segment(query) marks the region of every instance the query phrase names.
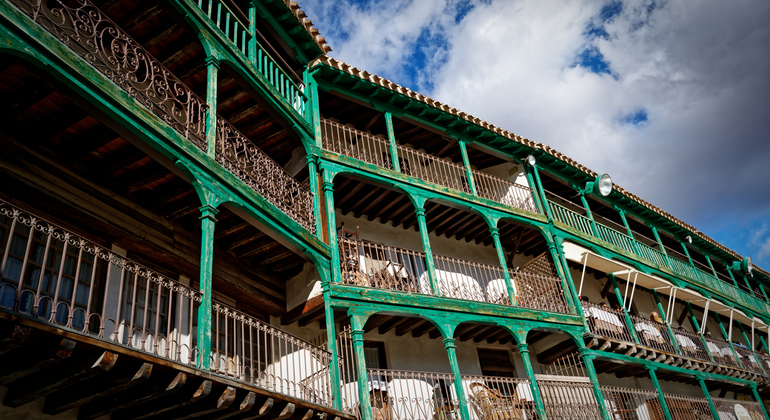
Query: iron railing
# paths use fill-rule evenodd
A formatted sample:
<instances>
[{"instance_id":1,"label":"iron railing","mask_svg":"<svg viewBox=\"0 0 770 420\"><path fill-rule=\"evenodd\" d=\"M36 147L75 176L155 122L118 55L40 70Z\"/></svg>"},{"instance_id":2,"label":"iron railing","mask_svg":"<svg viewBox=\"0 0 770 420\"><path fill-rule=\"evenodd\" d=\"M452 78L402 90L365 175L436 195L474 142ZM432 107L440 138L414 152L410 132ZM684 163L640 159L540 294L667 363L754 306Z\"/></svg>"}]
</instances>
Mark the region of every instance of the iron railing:
<instances>
[{"instance_id":1,"label":"iron railing","mask_svg":"<svg viewBox=\"0 0 770 420\"><path fill-rule=\"evenodd\" d=\"M569 313L569 310L564 293L562 282L559 277L530 272L521 270L509 270L509 275L512 279L517 299L517 306L525 308L536 309L547 311L565 313Z\"/></svg>"},{"instance_id":2,"label":"iron railing","mask_svg":"<svg viewBox=\"0 0 770 420\"><path fill-rule=\"evenodd\" d=\"M736 368L740 368L741 366L738 362L733 352L729 343L723 340L705 336L704 339L706 340L709 351L715 362L719 364Z\"/></svg>"},{"instance_id":3,"label":"iron railing","mask_svg":"<svg viewBox=\"0 0 770 420\"><path fill-rule=\"evenodd\" d=\"M58 0L9 0L19 9L100 72L199 148L206 151L206 118L208 111L207 104L116 24L88 0L77 0L65 2Z\"/></svg>"},{"instance_id":4,"label":"iron railing","mask_svg":"<svg viewBox=\"0 0 770 420\"><path fill-rule=\"evenodd\" d=\"M739 408L736 410L738 404L749 414L750 418L760 420L765 418L763 412L762 408L759 402L753 401L737 400L712 397L712 401L719 416L719 420L737 420L736 411L743 411Z\"/></svg>"},{"instance_id":5,"label":"iron railing","mask_svg":"<svg viewBox=\"0 0 770 420\"><path fill-rule=\"evenodd\" d=\"M533 200L532 192L531 188L476 170L473 170L473 176L478 196L486 199L534 213L539 213Z\"/></svg>"},{"instance_id":6,"label":"iron railing","mask_svg":"<svg viewBox=\"0 0 770 420\"><path fill-rule=\"evenodd\" d=\"M622 311L600 306L596 304L588 302L582 302L584 313L591 332L597 335L631 343L635 342L628 329L624 320L625 315Z\"/></svg>"},{"instance_id":7,"label":"iron railing","mask_svg":"<svg viewBox=\"0 0 770 420\"><path fill-rule=\"evenodd\" d=\"M218 118L216 150L216 161L301 225L311 232L315 232L316 227L313 212L313 201L309 186L301 183L295 179L284 169L223 118Z\"/></svg>"},{"instance_id":8,"label":"iron railing","mask_svg":"<svg viewBox=\"0 0 770 420\"><path fill-rule=\"evenodd\" d=\"M427 182L437 184L449 188L470 194L471 192L467 180L465 168L464 166L399 144L397 147L401 168L401 172L407 175L415 177Z\"/></svg>"},{"instance_id":9,"label":"iron railing","mask_svg":"<svg viewBox=\"0 0 770 420\"><path fill-rule=\"evenodd\" d=\"M710 362L711 359L700 335L683 329L678 329L673 331L675 337L683 355L695 359L703 361Z\"/></svg>"},{"instance_id":10,"label":"iron railing","mask_svg":"<svg viewBox=\"0 0 770 420\"><path fill-rule=\"evenodd\" d=\"M762 375L766 375L760 364L757 358L752 350L738 345L733 345L735 351L740 359L740 363L744 366L745 369L750 371Z\"/></svg>"},{"instance_id":11,"label":"iron railing","mask_svg":"<svg viewBox=\"0 0 770 420\"><path fill-rule=\"evenodd\" d=\"M211 370L215 373L284 394L325 406L331 406L331 387L329 370L331 357L328 351L221 303L215 301L213 304Z\"/></svg>"},{"instance_id":12,"label":"iron railing","mask_svg":"<svg viewBox=\"0 0 770 420\"><path fill-rule=\"evenodd\" d=\"M450 373L427 372L381 369L367 369L367 375L372 404L373 418L399 420L428 420L436 418L460 420L457 397L454 391L454 375Z\"/></svg>"},{"instance_id":13,"label":"iron railing","mask_svg":"<svg viewBox=\"0 0 770 420\"><path fill-rule=\"evenodd\" d=\"M96 244L92 241L33 214L0 200L0 248L2 255L0 266L0 306L4 310L31 317L39 321L186 364L198 364L194 323L201 300L200 293L151 269Z\"/></svg>"},{"instance_id":14,"label":"iron railing","mask_svg":"<svg viewBox=\"0 0 770 420\"><path fill-rule=\"evenodd\" d=\"M457 258L434 254L435 270L441 296L446 297L507 305L511 305L502 267L498 265L492 265L473 262Z\"/></svg>"},{"instance_id":15,"label":"iron railing","mask_svg":"<svg viewBox=\"0 0 770 420\"><path fill-rule=\"evenodd\" d=\"M591 224L591 220L586 216L577 213L565 207L548 200L547 203L555 220L573 228L587 235L594 236Z\"/></svg>"},{"instance_id":16,"label":"iron railing","mask_svg":"<svg viewBox=\"0 0 770 420\"><path fill-rule=\"evenodd\" d=\"M602 417L600 407L593 392L593 386L588 377L537 375L537 383L539 387L547 419L569 420L598 419Z\"/></svg>"},{"instance_id":17,"label":"iron railing","mask_svg":"<svg viewBox=\"0 0 770 420\"><path fill-rule=\"evenodd\" d=\"M340 258L342 279L342 283L397 291L428 294L432 293L430 284L427 278L424 252L390 246L379 243L348 238L339 238Z\"/></svg>"},{"instance_id":18,"label":"iron railing","mask_svg":"<svg viewBox=\"0 0 770 420\"><path fill-rule=\"evenodd\" d=\"M531 391L530 382L528 378L497 377L473 375L461 375L461 381L471 415L471 419L476 420L498 419L515 420L533 419L537 417L535 403ZM434 418L443 418L439 416Z\"/></svg>"},{"instance_id":19,"label":"iron railing","mask_svg":"<svg viewBox=\"0 0 770 420\"><path fill-rule=\"evenodd\" d=\"M713 419L707 398L700 398L678 395L664 393L664 397L670 413L675 420L696 420Z\"/></svg>"},{"instance_id":20,"label":"iron railing","mask_svg":"<svg viewBox=\"0 0 770 420\"><path fill-rule=\"evenodd\" d=\"M230 2L221 0L197 0L197 6L201 10L244 57L247 61L251 62L274 89L276 94L296 112L300 117L304 116L306 104L306 97L304 93L304 86L296 84L294 80L265 49L256 39L256 28L252 26L248 18ZM288 66L284 61L283 66Z\"/></svg>"},{"instance_id":21,"label":"iron railing","mask_svg":"<svg viewBox=\"0 0 770 420\"><path fill-rule=\"evenodd\" d=\"M336 122L321 118L322 142L323 148L333 152L366 162L387 169L393 169L393 165L391 157L390 145L389 141L358 130L352 127L346 126Z\"/></svg>"},{"instance_id":22,"label":"iron railing","mask_svg":"<svg viewBox=\"0 0 770 420\"><path fill-rule=\"evenodd\" d=\"M606 386L602 386L601 389L605 405L611 419L616 420L656 420L665 418L658 396L658 392L654 391Z\"/></svg>"},{"instance_id":23,"label":"iron railing","mask_svg":"<svg viewBox=\"0 0 770 420\"><path fill-rule=\"evenodd\" d=\"M645 319L634 315L629 315L634 326L640 341L644 345L653 349L673 354L677 354L672 342L666 324L659 323L654 321Z\"/></svg>"}]
</instances>

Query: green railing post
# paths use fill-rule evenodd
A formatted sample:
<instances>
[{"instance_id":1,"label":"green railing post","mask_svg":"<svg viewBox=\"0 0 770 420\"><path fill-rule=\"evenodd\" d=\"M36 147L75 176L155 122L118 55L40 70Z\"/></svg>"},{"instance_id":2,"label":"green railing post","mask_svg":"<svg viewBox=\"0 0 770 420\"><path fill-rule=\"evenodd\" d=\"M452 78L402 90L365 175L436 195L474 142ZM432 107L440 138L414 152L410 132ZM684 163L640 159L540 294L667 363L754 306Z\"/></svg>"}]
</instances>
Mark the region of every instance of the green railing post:
<instances>
[{"instance_id":1,"label":"green railing post","mask_svg":"<svg viewBox=\"0 0 770 420\"><path fill-rule=\"evenodd\" d=\"M449 360L451 370L454 376L454 385L459 407L460 413L462 420L470 420L470 414L462 382L461 374L456 353L456 346L454 338L449 337L443 339L444 346Z\"/></svg>"},{"instance_id":2,"label":"green railing post","mask_svg":"<svg viewBox=\"0 0 770 420\"><path fill-rule=\"evenodd\" d=\"M513 287L512 281L505 259L504 251L499 236L499 229L496 227L490 227L490 233L493 239L499 262L502 267L503 277L505 282L508 295L512 306L517 306L516 294Z\"/></svg>"},{"instance_id":3,"label":"green railing post","mask_svg":"<svg viewBox=\"0 0 770 420\"><path fill-rule=\"evenodd\" d=\"M331 298L331 293L329 285L329 278L325 278L322 283L323 285L324 307L326 327L327 348L331 354L331 358L329 367L331 387L331 391L333 400L333 407L337 410L342 410L342 403L340 375L338 359L337 338L336 327L333 309L330 304ZM327 270L323 270L327 277L329 275ZM319 273L323 271L319 268Z\"/></svg>"},{"instance_id":4,"label":"green railing post","mask_svg":"<svg viewBox=\"0 0 770 420\"><path fill-rule=\"evenodd\" d=\"M318 157L313 155L307 155L306 158L308 162L309 183L313 204L313 216L315 219L316 231L315 233L317 238L322 241L323 239L323 230L321 226L321 198L319 193L318 176L317 170L318 168Z\"/></svg>"},{"instance_id":5,"label":"green railing post","mask_svg":"<svg viewBox=\"0 0 770 420\"><path fill-rule=\"evenodd\" d=\"M670 258L667 253L664 245L663 245L660 237L656 227L653 225L648 225L651 229L653 233L655 239L659 247L659 248L664 255L664 257L667 263L669 268L673 271L675 271L672 263Z\"/></svg>"},{"instance_id":6,"label":"green railing post","mask_svg":"<svg viewBox=\"0 0 770 420\"><path fill-rule=\"evenodd\" d=\"M220 65L219 60L213 56L207 56L205 61L207 70L206 101L208 106L208 110L206 124L207 155L213 159L216 159L216 146L217 124L217 94L218 72Z\"/></svg>"},{"instance_id":7,"label":"green railing post","mask_svg":"<svg viewBox=\"0 0 770 420\"><path fill-rule=\"evenodd\" d=\"M703 377L699 376L696 376L703 392L708 402L710 410L714 419L720 419L719 414L716 409Z\"/></svg>"},{"instance_id":8,"label":"green railing post","mask_svg":"<svg viewBox=\"0 0 770 420\"><path fill-rule=\"evenodd\" d=\"M530 387L532 395L535 401L536 409L539 418L544 419L546 418L545 410L543 400L535 377L534 370L531 363L528 346L526 342L517 343L517 348L522 359L525 369L525 371L530 382Z\"/></svg>"},{"instance_id":9,"label":"green railing post","mask_svg":"<svg viewBox=\"0 0 770 420\"><path fill-rule=\"evenodd\" d=\"M637 344L641 343L629 314L625 307L625 305L621 305L627 327L632 337ZM611 273L609 273L608 276L611 282L614 292L616 298L619 304L624 302L621 295L615 276Z\"/></svg>"},{"instance_id":10,"label":"green railing post","mask_svg":"<svg viewBox=\"0 0 770 420\"><path fill-rule=\"evenodd\" d=\"M628 236L631 238L631 243L635 254L640 257L653 261L651 256L649 259L643 256L639 245L628 223L624 209L616 208L617 212L618 211L624 226L626 228Z\"/></svg>"},{"instance_id":11,"label":"green railing post","mask_svg":"<svg viewBox=\"0 0 770 420\"><path fill-rule=\"evenodd\" d=\"M658 308L659 314L663 320L667 328L670 340L673 346L678 354L683 354L676 339L670 324L668 320L659 297L657 290L653 289L651 291L655 302ZM668 298L671 299L671 297Z\"/></svg>"},{"instance_id":12,"label":"green railing post","mask_svg":"<svg viewBox=\"0 0 770 420\"><path fill-rule=\"evenodd\" d=\"M743 364L734 347L730 337L725 329L720 316L715 310L713 313L715 320L716 320L724 339L729 345L732 351L733 355L735 359L738 363L741 368L747 370Z\"/></svg>"},{"instance_id":13,"label":"green railing post","mask_svg":"<svg viewBox=\"0 0 770 420\"><path fill-rule=\"evenodd\" d=\"M390 112L385 112L384 116L386 124L387 135L388 137L393 170L400 173L401 171L400 163L398 154L398 150L393 126L392 115Z\"/></svg>"},{"instance_id":14,"label":"green railing post","mask_svg":"<svg viewBox=\"0 0 770 420\"><path fill-rule=\"evenodd\" d=\"M537 165L533 165L532 169L535 179L536 189L539 194L541 199L544 204L543 206L544 208L546 217L553 222L553 216L549 207L547 204L547 199L540 179L538 170Z\"/></svg>"},{"instance_id":15,"label":"green railing post","mask_svg":"<svg viewBox=\"0 0 770 420\"><path fill-rule=\"evenodd\" d=\"M249 27L250 37L248 41L248 52L247 56L250 63L256 66L256 53L257 49L256 30L256 6L253 2L257 0L251 0L249 3L248 18L249 16Z\"/></svg>"},{"instance_id":16,"label":"green railing post","mask_svg":"<svg viewBox=\"0 0 770 420\"><path fill-rule=\"evenodd\" d=\"M530 191L534 202L541 215L547 215L545 208L548 206L547 202L542 202L535 182L533 176L531 166L523 165L528 184L530 187Z\"/></svg>"},{"instance_id":17,"label":"green railing post","mask_svg":"<svg viewBox=\"0 0 770 420\"><path fill-rule=\"evenodd\" d=\"M593 233L595 237L601 239L599 235L598 229L595 221L584 193L583 191L579 191L579 195L583 206L586 211L586 214L590 221L591 226Z\"/></svg>"},{"instance_id":18,"label":"green railing post","mask_svg":"<svg viewBox=\"0 0 770 420\"><path fill-rule=\"evenodd\" d=\"M474 196L478 196L474 179L468 156L465 141L461 140L458 141L460 148L463 162L465 169L469 189Z\"/></svg>"},{"instance_id":19,"label":"green railing post","mask_svg":"<svg viewBox=\"0 0 770 420\"><path fill-rule=\"evenodd\" d=\"M333 173L326 169L322 169L323 184L322 185L324 196L327 224L327 233L329 240L329 244L331 252L332 276L332 282L337 282L341 281L341 275L339 251L339 247L337 235L335 210L334 203L334 194Z\"/></svg>"},{"instance_id":20,"label":"green railing post","mask_svg":"<svg viewBox=\"0 0 770 420\"><path fill-rule=\"evenodd\" d=\"M367 317L363 315L354 314L349 310L350 321L351 325L351 335L353 350L356 359L357 381L361 410L362 420L372 420L371 398L369 392L369 381L367 368L365 358L364 342L363 337L364 331L364 327Z\"/></svg>"},{"instance_id":21,"label":"green railing post","mask_svg":"<svg viewBox=\"0 0 770 420\"><path fill-rule=\"evenodd\" d=\"M693 326L701 340L703 345L706 350L707 354L710 358L712 362L715 361L714 357L711 353L711 351L709 348L708 343L700 332L701 330L700 324L696 317L694 312L689 301L685 301L685 306L690 316L690 319Z\"/></svg>"},{"instance_id":22,"label":"green railing post","mask_svg":"<svg viewBox=\"0 0 770 420\"><path fill-rule=\"evenodd\" d=\"M214 233L216 220L215 216L218 214L218 210L212 205L206 204L199 208L201 215L199 218L201 222L201 253L199 283L202 299L198 309L198 327L197 331L199 359L199 367L204 370L209 369L210 365L212 320L212 292L214 240Z\"/></svg>"},{"instance_id":23,"label":"green railing post","mask_svg":"<svg viewBox=\"0 0 770 420\"><path fill-rule=\"evenodd\" d=\"M440 290L435 270L435 268L425 216L424 199L420 198L418 203L415 203L415 214L417 219L424 253L425 253L426 267L431 288L434 295L440 295Z\"/></svg>"},{"instance_id":24,"label":"green railing post","mask_svg":"<svg viewBox=\"0 0 770 420\"><path fill-rule=\"evenodd\" d=\"M565 298L570 309L575 311L576 314L585 320L586 319L580 301L566 258L563 251L563 240L560 236L554 235L552 240L546 235L544 235L550 253L558 272L561 276L563 285L566 284ZM585 331L590 333L590 329L584 320L583 325Z\"/></svg>"},{"instance_id":25,"label":"green railing post","mask_svg":"<svg viewBox=\"0 0 770 420\"><path fill-rule=\"evenodd\" d=\"M660 386L657 376L655 372L657 368L656 367L647 365L645 367L648 371L651 379L656 390L658 395L658 399L662 409L664 416L666 420L674 420L670 412L663 392Z\"/></svg>"},{"instance_id":26,"label":"green railing post","mask_svg":"<svg viewBox=\"0 0 770 420\"><path fill-rule=\"evenodd\" d=\"M758 393L757 388L757 384L755 383L750 383L750 388L751 386L752 393L755 399L759 404L762 410L764 416L766 420L770 420L770 416L768 414L760 396Z\"/></svg>"},{"instance_id":27,"label":"green railing post","mask_svg":"<svg viewBox=\"0 0 770 420\"><path fill-rule=\"evenodd\" d=\"M593 360L596 356L593 354L588 353L588 349L582 346L579 350L588 376L592 384L592 388L593 392L601 411L603 420L612 420L606 406L599 382L598 376L593 365Z\"/></svg>"}]
</instances>

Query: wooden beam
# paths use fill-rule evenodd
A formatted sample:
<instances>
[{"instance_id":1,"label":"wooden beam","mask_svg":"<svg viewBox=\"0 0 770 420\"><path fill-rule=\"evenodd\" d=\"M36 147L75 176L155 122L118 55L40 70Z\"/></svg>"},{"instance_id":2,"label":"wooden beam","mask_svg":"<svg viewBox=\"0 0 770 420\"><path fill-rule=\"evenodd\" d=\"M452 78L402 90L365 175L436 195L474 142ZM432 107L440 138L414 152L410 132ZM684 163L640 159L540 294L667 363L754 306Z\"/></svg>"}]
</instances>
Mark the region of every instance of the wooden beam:
<instances>
[{"instance_id":1,"label":"wooden beam","mask_svg":"<svg viewBox=\"0 0 770 420\"><path fill-rule=\"evenodd\" d=\"M402 322L406 321L407 319L400 317L394 317L389 320L381 325L378 329L379 334L385 334L392 329Z\"/></svg>"},{"instance_id":2,"label":"wooden beam","mask_svg":"<svg viewBox=\"0 0 770 420\"><path fill-rule=\"evenodd\" d=\"M413 330L417 327L424 323L431 323L423 318L412 318L407 321L400 324L396 329L396 336L402 336L408 333Z\"/></svg>"},{"instance_id":3,"label":"wooden beam","mask_svg":"<svg viewBox=\"0 0 770 420\"><path fill-rule=\"evenodd\" d=\"M181 372L172 377L169 375L160 375L152 377L144 386L121 393L114 396L97 398L97 399L83 406L79 409L78 420L91 420L114 412L120 410L127 410L177 393L186 388L188 378L186 374Z\"/></svg>"},{"instance_id":4,"label":"wooden beam","mask_svg":"<svg viewBox=\"0 0 770 420\"><path fill-rule=\"evenodd\" d=\"M467 341L475 337L485 331L493 327L494 326L484 324L478 325L473 328L464 334L460 335L459 339L462 341Z\"/></svg>"},{"instance_id":5,"label":"wooden beam","mask_svg":"<svg viewBox=\"0 0 770 420\"><path fill-rule=\"evenodd\" d=\"M560 343L555 345L548 349L537 354L537 358L539 363L544 364L550 364L552 363L561 357L573 352L577 351L577 346L573 341L568 339Z\"/></svg>"},{"instance_id":6,"label":"wooden beam","mask_svg":"<svg viewBox=\"0 0 770 420\"><path fill-rule=\"evenodd\" d=\"M211 380L203 380L192 394L183 391L162 399L150 402L130 410L122 410L111 415L113 420L127 420L132 419L136 420L145 419L158 416L164 413L191 405L201 400L206 398L212 393L213 383Z\"/></svg>"},{"instance_id":7,"label":"wooden beam","mask_svg":"<svg viewBox=\"0 0 770 420\"><path fill-rule=\"evenodd\" d=\"M45 342L37 343L33 349L19 348L4 355L0 361L0 386L5 386L15 381L38 372L49 368L58 364L71 356L76 345L75 341L65 339L60 341L58 346L50 346Z\"/></svg>"},{"instance_id":8,"label":"wooden beam","mask_svg":"<svg viewBox=\"0 0 770 420\"><path fill-rule=\"evenodd\" d=\"M311 298L299 305L286 312L285 314L281 316L281 325L289 325L295 322L299 321L299 319L308 314L323 306L323 295L319 295Z\"/></svg>"}]
</instances>

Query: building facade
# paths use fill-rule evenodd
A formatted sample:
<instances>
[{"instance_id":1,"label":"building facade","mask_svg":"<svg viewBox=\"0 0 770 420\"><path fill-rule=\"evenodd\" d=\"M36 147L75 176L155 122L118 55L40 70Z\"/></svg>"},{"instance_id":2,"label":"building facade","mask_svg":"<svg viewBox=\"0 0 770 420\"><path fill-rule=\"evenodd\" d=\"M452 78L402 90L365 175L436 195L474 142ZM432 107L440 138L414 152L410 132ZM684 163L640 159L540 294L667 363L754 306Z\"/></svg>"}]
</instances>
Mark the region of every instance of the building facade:
<instances>
[{"instance_id":1,"label":"building facade","mask_svg":"<svg viewBox=\"0 0 770 420\"><path fill-rule=\"evenodd\" d=\"M769 419L761 399L770 395L770 300L765 290L770 274L695 229L549 147L521 137L399 85L329 57L329 47L296 3L286 0L3 0L0 9L0 91L3 122L0 137L0 416L34 418L61 418L486 419Z\"/></svg>"}]
</instances>

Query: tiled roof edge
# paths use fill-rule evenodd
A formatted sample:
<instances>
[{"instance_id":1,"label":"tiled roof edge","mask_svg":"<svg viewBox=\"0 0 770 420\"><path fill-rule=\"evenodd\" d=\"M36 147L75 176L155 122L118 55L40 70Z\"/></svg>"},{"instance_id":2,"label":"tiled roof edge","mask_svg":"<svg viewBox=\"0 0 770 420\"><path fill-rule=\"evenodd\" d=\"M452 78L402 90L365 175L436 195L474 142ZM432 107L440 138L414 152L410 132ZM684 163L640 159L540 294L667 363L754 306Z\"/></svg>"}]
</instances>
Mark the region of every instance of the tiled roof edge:
<instances>
[{"instance_id":1,"label":"tiled roof edge","mask_svg":"<svg viewBox=\"0 0 770 420\"><path fill-rule=\"evenodd\" d=\"M596 178L599 174L554 149L550 146L524 138L494 125L407 88L379 76L357 68L327 55L323 55L312 62L311 67L319 63L326 65L397 93L422 102L439 110L463 119L509 140L532 148L541 150L546 153L578 169L592 178ZM613 189L634 202L654 212L696 235L701 239L740 260L742 257L736 252L728 248L701 232L699 230L646 201L618 185L614 184Z\"/></svg>"},{"instance_id":2,"label":"tiled roof edge","mask_svg":"<svg viewBox=\"0 0 770 420\"><path fill-rule=\"evenodd\" d=\"M311 37L316 44L325 54L333 50L331 48L326 42L325 38L319 35L319 30L312 26L312 21L300 7L296 1L287 0L283 0L283 2L290 11L295 17L301 25Z\"/></svg>"}]
</instances>

